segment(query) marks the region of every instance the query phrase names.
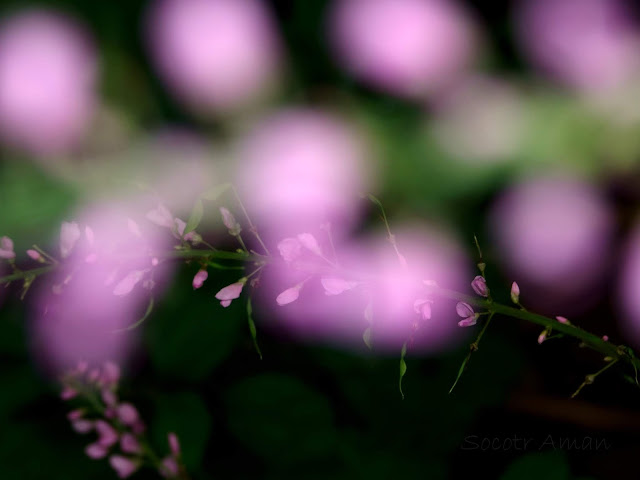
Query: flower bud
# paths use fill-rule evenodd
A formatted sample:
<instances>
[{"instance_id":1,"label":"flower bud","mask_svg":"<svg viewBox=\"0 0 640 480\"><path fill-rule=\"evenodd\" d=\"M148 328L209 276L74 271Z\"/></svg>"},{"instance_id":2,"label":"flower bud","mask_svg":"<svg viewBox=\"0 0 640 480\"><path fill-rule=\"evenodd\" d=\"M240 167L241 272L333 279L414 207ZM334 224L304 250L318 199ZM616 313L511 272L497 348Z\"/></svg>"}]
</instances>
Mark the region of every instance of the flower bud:
<instances>
[{"instance_id":1,"label":"flower bud","mask_svg":"<svg viewBox=\"0 0 640 480\"><path fill-rule=\"evenodd\" d=\"M220 290L215 296L216 299L220 300L221 305L224 307L228 307L231 303L232 300L237 299L240 295L245 284L247 279L243 278L237 282L227 286Z\"/></svg>"},{"instance_id":2,"label":"flower bud","mask_svg":"<svg viewBox=\"0 0 640 480\"><path fill-rule=\"evenodd\" d=\"M205 269L200 269L196 274L193 279L192 284L194 290L197 289L201 288L208 277L208 273Z\"/></svg>"},{"instance_id":3,"label":"flower bud","mask_svg":"<svg viewBox=\"0 0 640 480\"><path fill-rule=\"evenodd\" d=\"M232 213L224 207L220 207L220 211L222 215L223 220L223 224L228 228L230 235L235 236L239 235L242 230L240 224L236 220Z\"/></svg>"},{"instance_id":4,"label":"flower bud","mask_svg":"<svg viewBox=\"0 0 640 480\"><path fill-rule=\"evenodd\" d=\"M514 304L519 304L519 300L520 290L518 284L514 281L512 284L510 293L511 299Z\"/></svg>"},{"instance_id":5,"label":"flower bud","mask_svg":"<svg viewBox=\"0 0 640 480\"><path fill-rule=\"evenodd\" d=\"M487 285L484 277L480 276L476 276L471 283L471 285L475 293L483 297L488 297L489 293L489 289Z\"/></svg>"}]
</instances>

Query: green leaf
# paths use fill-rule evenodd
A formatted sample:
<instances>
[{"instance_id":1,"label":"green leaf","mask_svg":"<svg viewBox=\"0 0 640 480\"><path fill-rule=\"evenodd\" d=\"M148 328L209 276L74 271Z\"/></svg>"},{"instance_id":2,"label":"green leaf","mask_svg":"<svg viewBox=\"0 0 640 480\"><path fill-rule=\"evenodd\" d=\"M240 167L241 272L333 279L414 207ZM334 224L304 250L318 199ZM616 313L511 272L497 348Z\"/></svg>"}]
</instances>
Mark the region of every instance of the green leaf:
<instances>
[{"instance_id":1,"label":"green leaf","mask_svg":"<svg viewBox=\"0 0 640 480\"><path fill-rule=\"evenodd\" d=\"M263 357L257 341L257 332L255 324L252 317L252 307L251 298L249 298L247 302L247 313L249 329L251 334L252 339L255 349L259 356L262 361Z\"/></svg>"},{"instance_id":2,"label":"green leaf","mask_svg":"<svg viewBox=\"0 0 640 480\"><path fill-rule=\"evenodd\" d=\"M462 363L458 371L458 373L454 382L449 391L449 394L451 394L457 384L463 373L471 357L471 353L469 353L465 358Z\"/></svg>"},{"instance_id":3,"label":"green leaf","mask_svg":"<svg viewBox=\"0 0 640 480\"><path fill-rule=\"evenodd\" d=\"M231 187L231 183L225 183L212 187L201 194L200 198L204 200L212 201L216 201L223 193Z\"/></svg>"},{"instance_id":4,"label":"green leaf","mask_svg":"<svg viewBox=\"0 0 640 480\"><path fill-rule=\"evenodd\" d=\"M199 198L195 203L192 211L188 221L185 228L183 235L185 235L193 231L197 228L201 221L203 216L203 206L202 202Z\"/></svg>"},{"instance_id":5,"label":"green leaf","mask_svg":"<svg viewBox=\"0 0 640 480\"><path fill-rule=\"evenodd\" d=\"M405 341L402 348L401 353L399 372L399 390L403 400L405 397L402 388L402 380L405 375L407 370L407 366L405 360L406 353L407 349L407 345Z\"/></svg>"}]
</instances>

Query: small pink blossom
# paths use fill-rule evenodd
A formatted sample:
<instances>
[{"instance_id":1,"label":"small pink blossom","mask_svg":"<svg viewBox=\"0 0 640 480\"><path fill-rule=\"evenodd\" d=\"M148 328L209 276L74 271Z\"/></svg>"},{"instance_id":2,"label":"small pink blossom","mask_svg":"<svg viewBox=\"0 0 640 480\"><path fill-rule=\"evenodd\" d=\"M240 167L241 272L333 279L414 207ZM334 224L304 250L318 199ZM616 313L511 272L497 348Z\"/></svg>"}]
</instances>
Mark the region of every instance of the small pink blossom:
<instances>
[{"instance_id":1,"label":"small pink blossom","mask_svg":"<svg viewBox=\"0 0 640 480\"><path fill-rule=\"evenodd\" d=\"M99 443L92 443L85 448L85 452L88 457L92 459L100 459L106 457L109 448L104 446Z\"/></svg>"},{"instance_id":2,"label":"small pink blossom","mask_svg":"<svg viewBox=\"0 0 640 480\"><path fill-rule=\"evenodd\" d=\"M178 457L180 454L181 450L179 441L178 437L175 433L171 432L168 435L168 442L170 449L171 453L174 457Z\"/></svg>"},{"instance_id":3,"label":"small pink blossom","mask_svg":"<svg viewBox=\"0 0 640 480\"><path fill-rule=\"evenodd\" d=\"M120 447L123 452L136 454L141 452L141 447L137 439L133 434L129 433L124 433L120 439Z\"/></svg>"},{"instance_id":4,"label":"small pink blossom","mask_svg":"<svg viewBox=\"0 0 640 480\"><path fill-rule=\"evenodd\" d=\"M241 230L242 230L240 224L236 220L232 213L228 209L224 207L220 207L220 211L222 215L223 220L223 224L228 228L229 232L232 236L236 236L240 234Z\"/></svg>"},{"instance_id":5,"label":"small pink blossom","mask_svg":"<svg viewBox=\"0 0 640 480\"><path fill-rule=\"evenodd\" d=\"M545 330L539 335L538 339L538 343L541 344L547 339L548 332L549 331Z\"/></svg>"},{"instance_id":6,"label":"small pink blossom","mask_svg":"<svg viewBox=\"0 0 640 480\"><path fill-rule=\"evenodd\" d=\"M132 404L128 403L124 403L119 405L117 409L117 416L120 421L125 425L131 426L134 425L140 421L139 414L137 410Z\"/></svg>"},{"instance_id":7,"label":"small pink blossom","mask_svg":"<svg viewBox=\"0 0 640 480\"><path fill-rule=\"evenodd\" d=\"M278 243L277 247L281 255L285 262L290 263L296 260L300 257L301 253L302 245L298 239L290 237L282 240Z\"/></svg>"},{"instance_id":8,"label":"small pink blossom","mask_svg":"<svg viewBox=\"0 0 640 480\"><path fill-rule=\"evenodd\" d=\"M291 303L297 300L299 296L299 293L303 285L304 284L299 284L286 290L282 292L277 296L276 301L278 305L283 306Z\"/></svg>"},{"instance_id":9,"label":"small pink blossom","mask_svg":"<svg viewBox=\"0 0 640 480\"><path fill-rule=\"evenodd\" d=\"M231 301L239 297L246 282L246 279L240 279L242 280L232 284L225 287L218 292L215 296L216 299L220 300L221 305L224 307L228 307L231 303Z\"/></svg>"},{"instance_id":10,"label":"small pink blossom","mask_svg":"<svg viewBox=\"0 0 640 480\"><path fill-rule=\"evenodd\" d=\"M117 384L120 378L121 372L119 366L113 362L109 361L104 363L101 378L101 382L106 386L113 386Z\"/></svg>"},{"instance_id":11,"label":"small pink blossom","mask_svg":"<svg viewBox=\"0 0 640 480\"><path fill-rule=\"evenodd\" d=\"M193 279L192 284L194 290L202 287L204 282L206 281L208 277L208 273L205 269L200 269L196 274Z\"/></svg>"},{"instance_id":12,"label":"small pink blossom","mask_svg":"<svg viewBox=\"0 0 640 480\"><path fill-rule=\"evenodd\" d=\"M14 245L12 240L8 237L4 236L5 237L0 238L0 258L9 259L15 258Z\"/></svg>"},{"instance_id":13,"label":"small pink blossom","mask_svg":"<svg viewBox=\"0 0 640 480\"><path fill-rule=\"evenodd\" d=\"M307 249L316 255L322 256L322 252L318 243L316 239L312 234L308 233L304 233L297 235L297 237L301 244Z\"/></svg>"},{"instance_id":14,"label":"small pink blossom","mask_svg":"<svg viewBox=\"0 0 640 480\"><path fill-rule=\"evenodd\" d=\"M80 228L76 222L63 222L61 227L60 238L60 249L62 258L65 258L69 256L75 245L81 236Z\"/></svg>"},{"instance_id":15,"label":"small pink blossom","mask_svg":"<svg viewBox=\"0 0 640 480\"><path fill-rule=\"evenodd\" d=\"M91 421L83 419L72 420L71 425L73 430L78 433L83 434L90 432L94 427L94 423Z\"/></svg>"},{"instance_id":16,"label":"small pink blossom","mask_svg":"<svg viewBox=\"0 0 640 480\"><path fill-rule=\"evenodd\" d=\"M458 322L459 327L467 327L475 325L477 322L478 316L470 305L464 302L458 302L456 306L456 313L464 319Z\"/></svg>"},{"instance_id":17,"label":"small pink blossom","mask_svg":"<svg viewBox=\"0 0 640 480\"><path fill-rule=\"evenodd\" d=\"M28 249L26 253L31 259L42 263L44 260L43 256L37 251L33 249Z\"/></svg>"},{"instance_id":18,"label":"small pink blossom","mask_svg":"<svg viewBox=\"0 0 640 480\"><path fill-rule=\"evenodd\" d=\"M354 281L349 281L339 278L334 278L326 277L321 279L321 283L324 289L326 295L338 295L344 292L353 289L361 283Z\"/></svg>"},{"instance_id":19,"label":"small pink blossom","mask_svg":"<svg viewBox=\"0 0 640 480\"><path fill-rule=\"evenodd\" d=\"M153 223L161 227L172 228L174 227L174 219L170 211L162 204L158 204L157 208L146 213L146 218Z\"/></svg>"},{"instance_id":20,"label":"small pink blossom","mask_svg":"<svg viewBox=\"0 0 640 480\"><path fill-rule=\"evenodd\" d=\"M603 335L602 338L603 341L607 342L609 341L609 337L607 335Z\"/></svg>"},{"instance_id":21,"label":"small pink blossom","mask_svg":"<svg viewBox=\"0 0 640 480\"><path fill-rule=\"evenodd\" d=\"M517 304L519 303L520 289L517 283L514 281L512 284L510 293L511 299L513 303Z\"/></svg>"},{"instance_id":22,"label":"small pink blossom","mask_svg":"<svg viewBox=\"0 0 640 480\"><path fill-rule=\"evenodd\" d=\"M139 462L133 460L127 457L119 455L110 455L109 462L111 466L116 472L119 478L123 479L128 477L134 473L140 466Z\"/></svg>"},{"instance_id":23,"label":"small pink blossom","mask_svg":"<svg viewBox=\"0 0 640 480\"><path fill-rule=\"evenodd\" d=\"M431 320L431 305L432 301L424 299L419 299L414 302L414 312L420 314L423 320Z\"/></svg>"},{"instance_id":24,"label":"small pink blossom","mask_svg":"<svg viewBox=\"0 0 640 480\"><path fill-rule=\"evenodd\" d=\"M67 419L71 421L73 421L81 419L85 413L86 412L82 409L77 409L70 411L67 415Z\"/></svg>"},{"instance_id":25,"label":"small pink blossom","mask_svg":"<svg viewBox=\"0 0 640 480\"><path fill-rule=\"evenodd\" d=\"M488 297L489 293L489 289L487 285L484 277L480 276L476 276L472 282L471 285L475 293L483 297Z\"/></svg>"},{"instance_id":26,"label":"small pink blossom","mask_svg":"<svg viewBox=\"0 0 640 480\"><path fill-rule=\"evenodd\" d=\"M111 389L105 388L101 391L101 397L104 403L109 407L114 407L117 403L117 396L114 391L111 390Z\"/></svg>"},{"instance_id":27,"label":"small pink blossom","mask_svg":"<svg viewBox=\"0 0 640 480\"><path fill-rule=\"evenodd\" d=\"M130 293L134 288L142 279L144 277L145 271L136 270L131 272L118 283L113 290L113 294L117 296L124 296Z\"/></svg>"},{"instance_id":28,"label":"small pink blossom","mask_svg":"<svg viewBox=\"0 0 640 480\"><path fill-rule=\"evenodd\" d=\"M196 232L192 231L185 235L184 232L186 227L186 223L182 220L181 219L176 217L174 220L175 224L175 227L177 232L180 237L187 241L193 241L196 237Z\"/></svg>"},{"instance_id":29,"label":"small pink blossom","mask_svg":"<svg viewBox=\"0 0 640 480\"><path fill-rule=\"evenodd\" d=\"M562 316L556 316L556 320L560 323L564 324L568 324L569 322L567 318Z\"/></svg>"},{"instance_id":30,"label":"small pink blossom","mask_svg":"<svg viewBox=\"0 0 640 480\"><path fill-rule=\"evenodd\" d=\"M74 389L68 386L65 386L60 395L61 399L64 400L69 400L77 396L78 392Z\"/></svg>"},{"instance_id":31,"label":"small pink blossom","mask_svg":"<svg viewBox=\"0 0 640 480\"><path fill-rule=\"evenodd\" d=\"M461 327L468 327L476 325L477 321L477 316L473 316L462 320L457 323Z\"/></svg>"},{"instance_id":32,"label":"small pink blossom","mask_svg":"<svg viewBox=\"0 0 640 480\"><path fill-rule=\"evenodd\" d=\"M117 443L118 439L118 433L110 424L103 420L97 420L95 423L95 428L99 436L98 443L103 446L108 448Z\"/></svg>"},{"instance_id":33,"label":"small pink blossom","mask_svg":"<svg viewBox=\"0 0 640 480\"><path fill-rule=\"evenodd\" d=\"M160 475L166 478L173 478L179 473L179 469L178 464L175 458L170 456L163 459L161 463L162 463L162 467L159 471Z\"/></svg>"}]
</instances>

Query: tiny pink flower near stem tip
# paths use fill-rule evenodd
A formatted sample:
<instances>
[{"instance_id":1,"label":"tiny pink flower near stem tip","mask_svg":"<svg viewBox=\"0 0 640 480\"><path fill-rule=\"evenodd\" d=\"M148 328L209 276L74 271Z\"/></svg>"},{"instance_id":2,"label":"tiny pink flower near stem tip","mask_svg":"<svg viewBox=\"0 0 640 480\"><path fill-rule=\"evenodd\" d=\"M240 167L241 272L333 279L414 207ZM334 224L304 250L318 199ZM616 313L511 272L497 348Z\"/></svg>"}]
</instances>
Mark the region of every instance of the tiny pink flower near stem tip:
<instances>
[{"instance_id":1,"label":"tiny pink flower near stem tip","mask_svg":"<svg viewBox=\"0 0 640 480\"><path fill-rule=\"evenodd\" d=\"M139 414L137 410L132 404L128 403L123 403L117 407L117 416L120 421L125 425L131 426L134 425L140 421Z\"/></svg>"},{"instance_id":2,"label":"tiny pink flower near stem tip","mask_svg":"<svg viewBox=\"0 0 640 480\"><path fill-rule=\"evenodd\" d=\"M126 453L130 453L134 454L139 453L142 451L140 444L134 434L128 433L124 433L120 439L120 447L122 451Z\"/></svg>"},{"instance_id":3,"label":"tiny pink flower near stem tip","mask_svg":"<svg viewBox=\"0 0 640 480\"><path fill-rule=\"evenodd\" d=\"M0 238L0 258L7 259L11 259L15 258L14 245L12 240L8 237L5 236Z\"/></svg>"},{"instance_id":4,"label":"tiny pink flower near stem tip","mask_svg":"<svg viewBox=\"0 0 640 480\"><path fill-rule=\"evenodd\" d=\"M458 302L456 306L456 313L464 319L458 322L459 327L467 327L475 325L477 322L478 316L470 305L464 302Z\"/></svg>"},{"instance_id":5,"label":"tiny pink flower near stem tip","mask_svg":"<svg viewBox=\"0 0 640 480\"><path fill-rule=\"evenodd\" d=\"M519 303L520 289L517 283L514 281L512 284L510 293L511 299L513 303L517 304Z\"/></svg>"},{"instance_id":6,"label":"tiny pink flower near stem tip","mask_svg":"<svg viewBox=\"0 0 640 480\"><path fill-rule=\"evenodd\" d=\"M159 474L165 478L174 478L179 472L179 467L177 462L175 458L170 456L163 459L161 463L161 467L159 469Z\"/></svg>"},{"instance_id":7,"label":"tiny pink flower near stem tip","mask_svg":"<svg viewBox=\"0 0 640 480\"><path fill-rule=\"evenodd\" d=\"M80 434L86 434L94 429L94 423L91 421L83 419L72 420L71 423L72 429L76 432Z\"/></svg>"},{"instance_id":8,"label":"tiny pink flower near stem tip","mask_svg":"<svg viewBox=\"0 0 640 480\"><path fill-rule=\"evenodd\" d=\"M168 432L168 442L170 449L171 453L174 457L178 457L180 454L181 450L179 441L178 437L174 432L170 432L169 434Z\"/></svg>"},{"instance_id":9,"label":"tiny pink flower near stem tip","mask_svg":"<svg viewBox=\"0 0 640 480\"><path fill-rule=\"evenodd\" d=\"M607 335L603 335L602 338L603 341L607 342L609 341L609 337Z\"/></svg>"},{"instance_id":10,"label":"tiny pink flower near stem tip","mask_svg":"<svg viewBox=\"0 0 640 480\"><path fill-rule=\"evenodd\" d=\"M131 476L140 466L140 462L124 456L118 455L110 455L109 462L112 468L115 470L118 477L122 479Z\"/></svg>"},{"instance_id":11,"label":"tiny pink flower near stem tip","mask_svg":"<svg viewBox=\"0 0 640 480\"><path fill-rule=\"evenodd\" d=\"M484 297L488 297L489 293L489 289L486 282L485 278L481 276L476 276L471 283L472 288L477 295Z\"/></svg>"},{"instance_id":12,"label":"tiny pink flower near stem tip","mask_svg":"<svg viewBox=\"0 0 640 480\"><path fill-rule=\"evenodd\" d=\"M547 338L548 332L549 331L545 330L538 336L538 344L542 344Z\"/></svg>"},{"instance_id":13,"label":"tiny pink flower near stem tip","mask_svg":"<svg viewBox=\"0 0 640 480\"><path fill-rule=\"evenodd\" d=\"M98 443L103 446L108 448L117 443L119 438L118 433L109 423L103 420L97 420L95 423L95 428L99 436Z\"/></svg>"},{"instance_id":14,"label":"tiny pink flower near stem tip","mask_svg":"<svg viewBox=\"0 0 640 480\"><path fill-rule=\"evenodd\" d=\"M62 391L59 397L63 400L69 400L76 397L79 394L76 390L69 386L65 386Z\"/></svg>"},{"instance_id":15,"label":"tiny pink flower near stem tip","mask_svg":"<svg viewBox=\"0 0 640 480\"><path fill-rule=\"evenodd\" d=\"M245 284L247 279L243 278L237 282L227 286L221 289L215 296L216 299L220 300L221 305L224 307L228 307L231 303L232 300L237 299L240 295Z\"/></svg>"},{"instance_id":16,"label":"tiny pink flower near stem tip","mask_svg":"<svg viewBox=\"0 0 640 480\"><path fill-rule=\"evenodd\" d=\"M322 252L318 243L316 239L312 234L308 233L304 233L297 235L297 237L301 244L307 249L316 255L322 256Z\"/></svg>"},{"instance_id":17,"label":"tiny pink flower near stem tip","mask_svg":"<svg viewBox=\"0 0 640 480\"><path fill-rule=\"evenodd\" d=\"M301 283L282 292L277 296L276 301L279 306L283 306L291 303L297 300L299 296L300 291L304 285Z\"/></svg>"},{"instance_id":18,"label":"tiny pink flower near stem tip","mask_svg":"<svg viewBox=\"0 0 640 480\"><path fill-rule=\"evenodd\" d=\"M557 316L555 317L558 322L564 324L568 324L569 322L567 318L562 316Z\"/></svg>"},{"instance_id":19,"label":"tiny pink flower near stem tip","mask_svg":"<svg viewBox=\"0 0 640 480\"><path fill-rule=\"evenodd\" d=\"M281 255L285 262L290 263L296 260L300 257L301 253L302 245L297 238L290 237L282 240L278 243L277 247Z\"/></svg>"},{"instance_id":20,"label":"tiny pink flower near stem tip","mask_svg":"<svg viewBox=\"0 0 640 480\"><path fill-rule=\"evenodd\" d=\"M60 250L62 258L65 258L69 256L81 236L80 228L76 222L63 222L61 227L60 236Z\"/></svg>"},{"instance_id":21,"label":"tiny pink flower near stem tip","mask_svg":"<svg viewBox=\"0 0 640 480\"><path fill-rule=\"evenodd\" d=\"M194 290L197 289L201 288L208 277L208 273L205 269L200 269L196 274L193 279L192 284Z\"/></svg>"},{"instance_id":22,"label":"tiny pink flower near stem tip","mask_svg":"<svg viewBox=\"0 0 640 480\"><path fill-rule=\"evenodd\" d=\"M85 452L88 457L92 459L100 459L106 456L108 452L108 448L98 443L92 443L85 448Z\"/></svg>"},{"instance_id":23,"label":"tiny pink flower near stem tip","mask_svg":"<svg viewBox=\"0 0 640 480\"><path fill-rule=\"evenodd\" d=\"M36 250L32 249L28 249L26 253L32 260L37 261L41 263L45 261L42 255Z\"/></svg>"},{"instance_id":24,"label":"tiny pink flower near stem tip","mask_svg":"<svg viewBox=\"0 0 640 480\"><path fill-rule=\"evenodd\" d=\"M230 235L235 236L239 235L242 230L240 225L237 221L232 213L228 209L224 207L220 207L220 210L225 227L229 230Z\"/></svg>"}]
</instances>

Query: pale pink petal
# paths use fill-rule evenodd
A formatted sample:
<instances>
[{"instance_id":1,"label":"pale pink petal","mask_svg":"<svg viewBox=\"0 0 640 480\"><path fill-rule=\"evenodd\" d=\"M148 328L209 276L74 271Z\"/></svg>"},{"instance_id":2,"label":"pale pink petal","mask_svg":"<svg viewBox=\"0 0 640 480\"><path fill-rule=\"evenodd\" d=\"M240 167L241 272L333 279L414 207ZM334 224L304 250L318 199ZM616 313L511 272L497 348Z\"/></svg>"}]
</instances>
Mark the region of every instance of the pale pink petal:
<instances>
[{"instance_id":1,"label":"pale pink petal","mask_svg":"<svg viewBox=\"0 0 640 480\"><path fill-rule=\"evenodd\" d=\"M465 319L458 322L459 327L468 327L476 325L477 321L476 315Z\"/></svg>"},{"instance_id":2,"label":"pale pink petal","mask_svg":"<svg viewBox=\"0 0 640 480\"><path fill-rule=\"evenodd\" d=\"M98 443L103 446L108 448L118 442L118 433L110 424L103 420L97 420L95 423L95 428L99 436Z\"/></svg>"},{"instance_id":3,"label":"pale pink petal","mask_svg":"<svg viewBox=\"0 0 640 480\"><path fill-rule=\"evenodd\" d=\"M293 302L297 300L299 296L299 293L303 285L297 285L284 291L277 296L276 301L280 306L286 305Z\"/></svg>"},{"instance_id":4,"label":"pale pink petal","mask_svg":"<svg viewBox=\"0 0 640 480\"><path fill-rule=\"evenodd\" d=\"M60 247L61 255L64 259L70 254L78 240L80 239L81 235L80 228L76 222L63 222L61 227L60 238Z\"/></svg>"},{"instance_id":5,"label":"pale pink petal","mask_svg":"<svg viewBox=\"0 0 640 480\"><path fill-rule=\"evenodd\" d=\"M472 307L468 304L464 302L458 302L456 306L456 311L459 316L465 319L469 317L474 316L474 311Z\"/></svg>"},{"instance_id":6,"label":"pale pink petal","mask_svg":"<svg viewBox=\"0 0 640 480\"><path fill-rule=\"evenodd\" d=\"M193 289L198 289L202 287L204 282L207 280L208 276L208 272L205 270L199 270L194 277L192 283Z\"/></svg>"},{"instance_id":7,"label":"pale pink petal","mask_svg":"<svg viewBox=\"0 0 640 480\"><path fill-rule=\"evenodd\" d=\"M239 297L241 293L245 283L244 281L240 281L233 284L227 286L220 290L215 296L216 299L220 300L223 307L226 307L230 305L231 301Z\"/></svg>"},{"instance_id":8,"label":"pale pink petal","mask_svg":"<svg viewBox=\"0 0 640 480\"><path fill-rule=\"evenodd\" d=\"M123 279L116 285L114 289L113 294L117 296L123 296L129 294L134 288L142 279L146 271L132 271Z\"/></svg>"},{"instance_id":9,"label":"pale pink petal","mask_svg":"<svg viewBox=\"0 0 640 480\"><path fill-rule=\"evenodd\" d=\"M303 233L296 236L302 245L316 255L321 256L322 254L320 247L317 241L313 235L309 233Z\"/></svg>"},{"instance_id":10,"label":"pale pink petal","mask_svg":"<svg viewBox=\"0 0 640 480\"><path fill-rule=\"evenodd\" d=\"M126 433L121 436L120 441L120 447L123 452L128 453L133 453L133 454L141 452L141 447L137 439L132 433Z\"/></svg>"},{"instance_id":11,"label":"pale pink petal","mask_svg":"<svg viewBox=\"0 0 640 480\"><path fill-rule=\"evenodd\" d=\"M153 223L159 226L169 228L173 228L174 224L174 219L169 210L163 205L159 204L157 208L148 212L146 218Z\"/></svg>"},{"instance_id":12,"label":"pale pink petal","mask_svg":"<svg viewBox=\"0 0 640 480\"><path fill-rule=\"evenodd\" d=\"M171 431L168 435L168 441L170 449L172 455L176 457L180 455L180 450L181 452L179 440L176 434L172 432Z\"/></svg>"},{"instance_id":13,"label":"pale pink petal","mask_svg":"<svg viewBox=\"0 0 640 480\"><path fill-rule=\"evenodd\" d=\"M277 247L281 255L285 262L289 263L295 261L300 257L301 253L302 245L297 238L286 238L278 243Z\"/></svg>"},{"instance_id":14,"label":"pale pink petal","mask_svg":"<svg viewBox=\"0 0 640 480\"><path fill-rule=\"evenodd\" d=\"M85 452L88 457L94 459L99 459L104 458L107 454L108 448L98 443L92 443L85 448Z\"/></svg>"},{"instance_id":15,"label":"pale pink petal","mask_svg":"<svg viewBox=\"0 0 640 480\"><path fill-rule=\"evenodd\" d=\"M126 457L119 455L110 455L109 462L111 466L116 472L119 478L126 478L133 474L139 467L140 465L138 462Z\"/></svg>"},{"instance_id":16,"label":"pale pink petal","mask_svg":"<svg viewBox=\"0 0 640 480\"><path fill-rule=\"evenodd\" d=\"M140 420L138 411L132 404L128 403L124 403L119 405L117 409L117 416L120 421L125 425L129 425L130 426L136 424Z\"/></svg>"},{"instance_id":17,"label":"pale pink petal","mask_svg":"<svg viewBox=\"0 0 640 480\"><path fill-rule=\"evenodd\" d=\"M353 289L361 283L354 281L349 281L339 278L332 278L326 277L321 279L321 283L324 289L326 295L338 295L344 292Z\"/></svg>"}]
</instances>

